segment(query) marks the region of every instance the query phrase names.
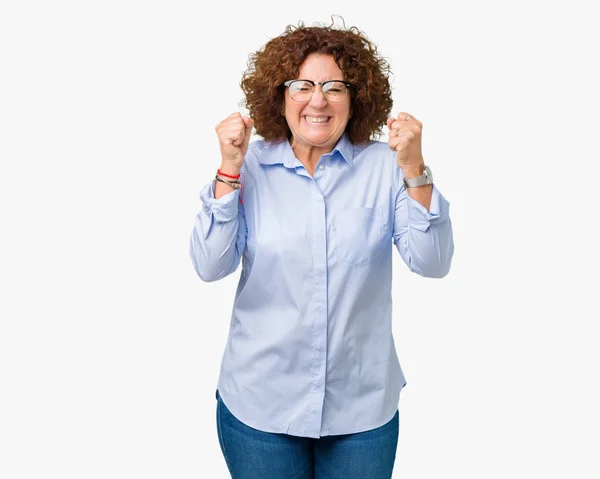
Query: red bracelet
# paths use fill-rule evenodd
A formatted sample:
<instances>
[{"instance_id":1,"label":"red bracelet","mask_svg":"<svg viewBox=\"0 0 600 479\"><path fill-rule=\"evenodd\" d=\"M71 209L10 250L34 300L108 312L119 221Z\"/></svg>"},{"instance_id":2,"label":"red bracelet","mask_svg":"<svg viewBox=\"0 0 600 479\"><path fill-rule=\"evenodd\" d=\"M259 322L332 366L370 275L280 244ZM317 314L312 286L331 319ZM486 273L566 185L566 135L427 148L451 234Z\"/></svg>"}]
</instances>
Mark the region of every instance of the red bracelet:
<instances>
[{"instance_id":1,"label":"red bracelet","mask_svg":"<svg viewBox=\"0 0 600 479\"><path fill-rule=\"evenodd\" d=\"M235 176L229 175L222 172L221 171L219 168L217 171L217 173L220 175L230 178L239 179L240 177L240 175L239 174Z\"/></svg>"}]
</instances>

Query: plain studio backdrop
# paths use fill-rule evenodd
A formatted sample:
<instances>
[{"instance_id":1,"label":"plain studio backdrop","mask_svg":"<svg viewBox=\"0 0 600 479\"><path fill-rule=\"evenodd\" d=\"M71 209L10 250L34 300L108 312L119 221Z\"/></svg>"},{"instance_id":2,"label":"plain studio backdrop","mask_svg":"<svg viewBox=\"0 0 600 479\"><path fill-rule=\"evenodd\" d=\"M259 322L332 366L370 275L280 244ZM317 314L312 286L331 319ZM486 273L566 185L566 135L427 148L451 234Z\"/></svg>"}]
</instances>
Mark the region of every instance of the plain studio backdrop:
<instances>
[{"instance_id":1,"label":"plain studio backdrop","mask_svg":"<svg viewBox=\"0 0 600 479\"><path fill-rule=\"evenodd\" d=\"M450 202L456 248L451 272L443 279L426 279L410 272L395 254L393 332L407 383L400 398L400 433L394 477L412 479L447 478L598 478L600 443L598 321L598 198L596 191L599 155L598 32L596 19L582 2L395 1L391 2L219 2L202 6L198 1L4 2L0 8L0 261L0 476L4 478L229 478L219 447L215 419L215 388L240 269L220 282L205 284L195 275L188 250L194 218L201 208L199 193L221 164L215 125L240 107L240 82L249 54L297 22L329 24L333 13L365 32L392 66L394 115L405 110L423 122L423 152L440 191Z\"/></svg>"}]
</instances>

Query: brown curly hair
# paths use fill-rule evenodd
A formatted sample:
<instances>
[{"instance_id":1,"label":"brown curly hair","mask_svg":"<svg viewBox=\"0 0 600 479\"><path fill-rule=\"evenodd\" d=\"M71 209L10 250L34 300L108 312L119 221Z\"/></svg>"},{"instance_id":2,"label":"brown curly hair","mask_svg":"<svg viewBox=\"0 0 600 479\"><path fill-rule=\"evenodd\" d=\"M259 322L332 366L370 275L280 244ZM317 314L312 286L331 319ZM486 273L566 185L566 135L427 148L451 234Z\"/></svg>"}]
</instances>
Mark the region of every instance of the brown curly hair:
<instances>
[{"instance_id":1,"label":"brown curly hair","mask_svg":"<svg viewBox=\"0 0 600 479\"><path fill-rule=\"evenodd\" d=\"M298 26L288 25L283 33L267 42L262 49L249 55L248 63L240 84L246 98L239 103L249 109L257 133L267 141L282 141L291 137L291 131L283 114L285 88L283 82L297 77L302 64L310 53L331 54L344 75L344 79L353 85L350 89L350 110L352 114L345 129L352 144L360 144L379 137L392 108L391 88L389 80L390 64L378 54L377 47L356 27L342 29L326 26L306 27L301 20Z\"/></svg>"}]
</instances>

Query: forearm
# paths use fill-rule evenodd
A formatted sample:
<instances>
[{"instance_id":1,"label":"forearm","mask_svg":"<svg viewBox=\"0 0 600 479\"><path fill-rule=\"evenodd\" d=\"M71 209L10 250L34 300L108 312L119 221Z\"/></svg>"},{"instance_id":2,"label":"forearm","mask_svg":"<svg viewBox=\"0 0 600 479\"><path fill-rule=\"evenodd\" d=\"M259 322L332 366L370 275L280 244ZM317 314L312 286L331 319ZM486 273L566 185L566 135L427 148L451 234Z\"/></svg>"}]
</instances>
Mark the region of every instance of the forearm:
<instances>
[{"instance_id":1,"label":"forearm","mask_svg":"<svg viewBox=\"0 0 600 479\"><path fill-rule=\"evenodd\" d=\"M408 194L411 189L419 190L423 187L401 189L397 198L394 225L394 241L403 259L412 271L427 277L444 277L449 271L454 248L452 226L449 215L449 203L432 184L427 186L431 189L429 211L425 206Z\"/></svg>"},{"instance_id":2,"label":"forearm","mask_svg":"<svg viewBox=\"0 0 600 479\"><path fill-rule=\"evenodd\" d=\"M447 275L450 269L454 246L451 221L448 218L446 221L429 226L426 231L416 228L409 228L405 236L398 242L396 246L408 265L410 270L424 277L441 278Z\"/></svg>"},{"instance_id":3,"label":"forearm","mask_svg":"<svg viewBox=\"0 0 600 479\"><path fill-rule=\"evenodd\" d=\"M190 240L190 253L194 267L198 275L205 281L215 281L235 271L238 265L245 245L246 227L243 209L239 203L239 192L231 191L221 199L217 199L215 187L223 183L213 181L204 188L201 193L201 198L204 204L201 212L196 216L194 228Z\"/></svg>"},{"instance_id":4,"label":"forearm","mask_svg":"<svg viewBox=\"0 0 600 479\"><path fill-rule=\"evenodd\" d=\"M214 191L215 199L219 199L225 195L234 192L235 188L225 183L219 181L215 181ZM240 170L228 164L223 164L222 162L220 169L221 172L227 175L233 176L237 176L240 174Z\"/></svg>"},{"instance_id":5,"label":"forearm","mask_svg":"<svg viewBox=\"0 0 600 479\"><path fill-rule=\"evenodd\" d=\"M407 194L412 198L422 205L429 211L431 204L433 185L425 185L417 187L411 187L407 188ZM406 179L414 178L423 174L423 168L417 169L413 168L411 169L407 168L402 170Z\"/></svg>"},{"instance_id":6,"label":"forearm","mask_svg":"<svg viewBox=\"0 0 600 479\"><path fill-rule=\"evenodd\" d=\"M202 211L196 218L195 225L190 238L190 254L195 271L202 280L208 282L218 280L233 272L239 263L240 253L236 246L236 240L238 236L238 221L234 220L224 223L208 222Z\"/></svg>"}]
</instances>

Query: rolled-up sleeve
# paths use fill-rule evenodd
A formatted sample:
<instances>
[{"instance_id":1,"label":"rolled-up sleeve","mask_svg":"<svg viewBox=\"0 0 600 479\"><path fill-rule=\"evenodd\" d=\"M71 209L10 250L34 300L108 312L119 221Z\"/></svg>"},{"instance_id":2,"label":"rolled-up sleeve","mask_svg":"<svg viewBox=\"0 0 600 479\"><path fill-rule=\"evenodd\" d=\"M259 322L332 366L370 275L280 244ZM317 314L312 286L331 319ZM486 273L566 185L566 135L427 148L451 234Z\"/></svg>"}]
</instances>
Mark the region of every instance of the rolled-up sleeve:
<instances>
[{"instance_id":1,"label":"rolled-up sleeve","mask_svg":"<svg viewBox=\"0 0 600 479\"><path fill-rule=\"evenodd\" d=\"M190 254L195 271L202 280L208 282L218 280L234 272L238 266L245 247L247 232L243 206L239 201L240 197L240 190L236 190L217 199L214 198L214 180L203 188L200 193L200 198L203 204L202 209L196 216L190 239Z\"/></svg>"},{"instance_id":2,"label":"rolled-up sleeve","mask_svg":"<svg viewBox=\"0 0 600 479\"><path fill-rule=\"evenodd\" d=\"M429 211L422 205L408 195L406 187L402 186L397 194L394 219L394 243L404 261L411 271L425 277L440 278L446 276L449 271L454 250L452 226L449 214L449 203L433 184L431 201Z\"/></svg>"}]
</instances>

